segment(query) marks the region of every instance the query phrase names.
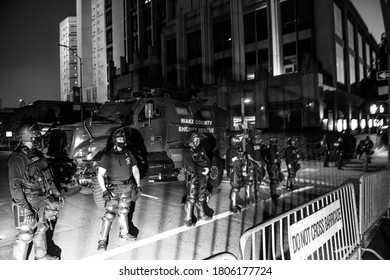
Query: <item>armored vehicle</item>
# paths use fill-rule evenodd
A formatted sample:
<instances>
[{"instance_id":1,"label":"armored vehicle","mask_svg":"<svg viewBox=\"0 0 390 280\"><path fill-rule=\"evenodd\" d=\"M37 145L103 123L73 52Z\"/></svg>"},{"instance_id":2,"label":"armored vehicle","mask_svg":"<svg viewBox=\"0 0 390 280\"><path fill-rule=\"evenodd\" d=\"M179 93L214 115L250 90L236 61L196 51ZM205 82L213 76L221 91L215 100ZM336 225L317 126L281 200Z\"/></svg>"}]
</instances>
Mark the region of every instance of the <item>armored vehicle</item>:
<instances>
[{"instance_id":1,"label":"armored vehicle","mask_svg":"<svg viewBox=\"0 0 390 280\"><path fill-rule=\"evenodd\" d=\"M100 195L100 189L96 177L97 162L99 161L102 151L106 148L110 134L119 127L124 127L129 140L129 145L132 151L138 158L141 175L146 176L151 180L169 180L177 176L182 165L182 152L185 147L186 138L189 132L195 130L203 133L207 137L201 142L212 160L212 166L210 170L210 185L217 186L222 182L223 166L222 154L227 150L224 134L226 129L228 117L228 112L220 107L203 104L182 93L158 89L148 90L149 91L134 92L126 99L108 101L102 104L99 110L83 122L59 126L51 129L47 154L47 158L52 167L56 182L61 188L68 189L76 187L88 187L94 190L95 202Z\"/></svg>"}]
</instances>

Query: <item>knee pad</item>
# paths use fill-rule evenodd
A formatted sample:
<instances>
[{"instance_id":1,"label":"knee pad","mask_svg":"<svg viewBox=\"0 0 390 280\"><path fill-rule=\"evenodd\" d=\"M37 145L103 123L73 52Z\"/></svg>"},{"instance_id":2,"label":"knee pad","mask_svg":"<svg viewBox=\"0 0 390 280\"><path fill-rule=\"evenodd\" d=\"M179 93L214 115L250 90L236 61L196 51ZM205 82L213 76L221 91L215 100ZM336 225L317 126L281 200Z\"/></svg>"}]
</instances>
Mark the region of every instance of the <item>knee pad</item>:
<instances>
[{"instance_id":1,"label":"knee pad","mask_svg":"<svg viewBox=\"0 0 390 280\"><path fill-rule=\"evenodd\" d=\"M232 194L238 194L240 190L241 189L237 188L233 187L230 192L230 196L232 196Z\"/></svg>"},{"instance_id":2,"label":"knee pad","mask_svg":"<svg viewBox=\"0 0 390 280\"><path fill-rule=\"evenodd\" d=\"M30 232L21 232L18 236L18 240L24 243L30 243L33 239L33 234Z\"/></svg>"},{"instance_id":3,"label":"knee pad","mask_svg":"<svg viewBox=\"0 0 390 280\"><path fill-rule=\"evenodd\" d=\"M115 212L107 211L103 217L103 219L107 220L112 222L115 218L116 216Z\"/></svg>"},{"instance_id":4,"label":"knee pad","mask_svg":"<svg viewBox=\"0 0 390 280\"><path fill-rule=\"evenodd\" d=\"M195 204L195 198L191 196L187 196L186 202L190 204Z\"/></svg>"},{"instance_id":5,"label":"knee pad","mask_svg":"<svg viewBox=\"0 0 390 280\"><path fill-rule=\"evenodd\" d=\"M116 213L118 209L118 205L116 204L112 204L109 202L106 207L107 212L111 212Z\"/></svg>"},{"instance_id":6,"label":"knee pad","mask_svg":"<svg viewBox=\"0 0 390 280\"><path fill-rule=\"evenodd\" d=\"M240 187L239 183L237 182L230 182L230 184L233 190L234 189L239 189Z\"/></svg>"},{"instance_id":7,"label":"knee pad","mask_svg":"<svg viewBox=\"0 0 390 280\"><path fill-rule=\"evenodd\" d=\"M124 195L120 197L119 203L119 207L128 207L130 205L131 201L131 195Z\"/></svg>"},{"instance_id":8,"label":"knee pad","mask_svg":"<svg viewBox=\"0 0 390 280\"><path fill-rule=\"evenodd\" d=\"M44 234L48 229L49 228L47 224L45 223L38 223L37 225L37 229L36 234Z\"/></svg>"}]
</instances>

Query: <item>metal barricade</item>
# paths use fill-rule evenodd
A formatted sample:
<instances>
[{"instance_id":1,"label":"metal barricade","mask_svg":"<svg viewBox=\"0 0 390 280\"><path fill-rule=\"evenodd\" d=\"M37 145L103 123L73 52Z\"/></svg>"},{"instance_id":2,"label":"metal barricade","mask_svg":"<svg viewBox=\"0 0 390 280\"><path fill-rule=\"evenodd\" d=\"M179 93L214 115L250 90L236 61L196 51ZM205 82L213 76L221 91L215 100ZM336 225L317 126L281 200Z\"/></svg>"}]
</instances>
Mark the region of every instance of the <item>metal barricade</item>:
<instances>
[{"instance_id":1,"label":"metal barricade","mask_svg":"<svg viewBox=\"0 0 390 280\"><path fill-rule=\"evenodd\" d=\"M245 231L240 239L240 247L241 259L264 260L275 260L302 259L325 260L339 260L355 258L358 253L360 244L355 194L353 185L349 183L278 216Z\"/></svg>"},{"instance_id":2,"label":"metal barricade","mask_svg":"<svg viewBox=\"0 0 390 280\"><path fill-rule=\"evenodd\" d=\"M229 252L223 252L209 257L203 260L237 260L237 257L233 254Z\"/></svg>"},{"instance_id":3,"label":"metal barricade","mask_svg":"<svg viewBox=\"0 0 390 280\"><path fill-rule=\"evenodd\" d=\"M364 237L381 218L387 213L387 218L389 218L390 200L390 180L389 171L381 171L373 173L367 174L360 177L359 184L359 220L360 224L359 228L362 247L365 239ZM381 256L371 249L361 247L361 250L365 251L369 251L376 255L378 258L383 259Z\"/></svg>"}]
</instances>

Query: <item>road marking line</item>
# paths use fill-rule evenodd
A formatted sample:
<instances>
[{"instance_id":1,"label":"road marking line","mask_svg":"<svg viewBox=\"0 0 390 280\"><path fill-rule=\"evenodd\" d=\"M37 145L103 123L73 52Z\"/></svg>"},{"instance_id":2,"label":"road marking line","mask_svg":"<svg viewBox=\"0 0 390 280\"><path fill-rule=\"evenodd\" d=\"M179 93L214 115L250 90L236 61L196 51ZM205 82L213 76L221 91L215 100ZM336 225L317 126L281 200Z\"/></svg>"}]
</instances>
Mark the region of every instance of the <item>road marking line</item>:
<instances>
[{"instance_id":1,"label":"road marking line","mask_svg":"<svg viewBox=\"0 0 390 280\"><path fill-rule=\"evenodd\" d=\"M157 200L159 200L159 198L154 196L143 194L140 195L146 197L151 198Z\"/></svg>"},{"instance_id":2,"label":"road marking line","mask_svg":"<svg viewBox=\"0 0 390 280\"><path fill-rule=\"evenodd\" d=\"M300 171L302 172L315 172L319 171L319 169L313 168L305 168Z\"/></svg>"},{"instance_id":3,"label":"road marking line","mask_svg":"<svg viewBox=\"0 0 390 280\"><path fill-rule=\"evenodd\" d=\"M223 213L213 216L213 219L209 221L201 221L197 222L195 227L190 228L186 226L183 226L166 231L150 237L145 238L123 246L119 247L100 253L81 259L84 260L99 260L104 259L118 255L143 246L169 237L204 225L235 214L228 211ZM241 212L245 211L245 209L242 209Z\"/></svg>"}]
</instances>

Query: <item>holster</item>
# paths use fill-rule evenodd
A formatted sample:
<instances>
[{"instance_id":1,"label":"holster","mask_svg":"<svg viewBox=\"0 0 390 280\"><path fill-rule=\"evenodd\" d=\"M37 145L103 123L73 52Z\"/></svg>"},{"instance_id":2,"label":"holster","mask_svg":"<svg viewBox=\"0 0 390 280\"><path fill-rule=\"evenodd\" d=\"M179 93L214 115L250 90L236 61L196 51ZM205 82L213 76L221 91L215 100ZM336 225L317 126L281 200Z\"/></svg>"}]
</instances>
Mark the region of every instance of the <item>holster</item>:
<instances>
[{"instance_id":1,"label":"holster","mask_svg":"<svg viewBox=\"0 0 390 280\"><path fill-rule=\"evenodd\" d=\"M52 220L56 219L61 207L61 204L58 198L53 195L48 195L45 200L45 209L44 214L46 219L48 220Z\"/></svg>"}]
</instances>

